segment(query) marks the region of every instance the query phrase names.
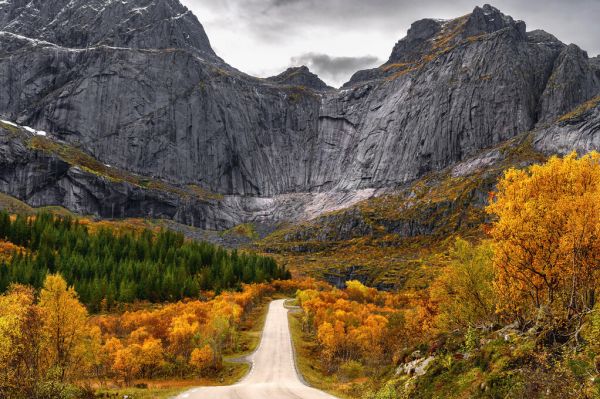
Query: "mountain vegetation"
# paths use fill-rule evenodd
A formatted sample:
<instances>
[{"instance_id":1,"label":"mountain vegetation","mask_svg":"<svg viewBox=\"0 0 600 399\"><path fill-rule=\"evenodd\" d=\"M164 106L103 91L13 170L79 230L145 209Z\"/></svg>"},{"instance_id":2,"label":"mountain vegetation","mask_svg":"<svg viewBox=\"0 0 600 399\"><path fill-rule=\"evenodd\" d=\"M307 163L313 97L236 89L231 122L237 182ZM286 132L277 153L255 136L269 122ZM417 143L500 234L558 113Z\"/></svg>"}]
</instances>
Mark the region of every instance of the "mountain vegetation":
<instances>
[{"instance_id":1,"label":"mountain vegetation","mask_svg":"<svg viewBox=\"0 0 600 399\"><path fill-rule=\"evenodd\" d=\"M597 257L600 249L600 154L593 152L580 158L574 153L563 158L553 157L546 163L519 170L509 169L500 180L486 210L492 219L485 229L487 238L476 243L457 238L446 265L424 290L402 290L397 293L378 292L355 281L348 282L345 289L298 291L297 300L302 309L300 345L312 349L298 352L312 357L321 373L320 382L329 381L324 387L344 396L374 398L457 398L462 397L507 398L594 398L600 395L597 286L600 269ZM367 378L368 384L361 384L362 378Z\"/></svg>"},{"instance_id":2,"label":"mountain vegetation","mask_svg":"<svg viewBox=\"0 0 600 399\"><path fill-rule=\"evenodd\" d=\"M0 238L2 245L0 254L0 291L6 290L11 283L20 283L40 288L48 274L60 273L78 292L80 300L92 311L112 309L116 304L138 301L164 302L199 296L200 290L213 290L240 289L243 283L259 283L290 277L290 273L271 258L245 252L229 251L205 242L186 241L182 235L168 230L117 231L113 228L102 226L98 228L67 216L58 216L43 212L33 216L11 216L5 212L0 212Z\"/></svg>"}]
</instances>

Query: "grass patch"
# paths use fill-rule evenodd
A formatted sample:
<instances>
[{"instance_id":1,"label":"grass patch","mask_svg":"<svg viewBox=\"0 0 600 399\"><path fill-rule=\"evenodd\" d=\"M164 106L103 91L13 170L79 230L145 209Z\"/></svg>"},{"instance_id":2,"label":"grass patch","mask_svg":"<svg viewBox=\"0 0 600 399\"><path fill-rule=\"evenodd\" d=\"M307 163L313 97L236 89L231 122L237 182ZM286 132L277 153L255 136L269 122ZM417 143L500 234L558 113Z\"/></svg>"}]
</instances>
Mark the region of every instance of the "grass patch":
<instances>
[{"instance_id":1,"label":"grass patch","mask_svg":"<svg viewBox=\"0 0 600 399\"><path fill-rule=\"evenodd\" d=\"M105 177L112 181L119 182L128 182L132 184L139 185L139 179L127 173L114 168L109 167L95 159L90 155L70 145L59 143L42 136L34 136L29 139L28 146L31 149L57 155L66 162L79 168L87 172Z\"/></svg>"},{"instance_id":2,"label":"grass patch","mask_svg":"<svg viewBox=\"0 0 600 399\"><path fill-rule=\"evenodd\" d=\"M8 123L7 123L0 121L0 128L2 128L6 130L12 134L19 134L20 132L20 128L19 128Z\"/></svg>"},{"instance_id":3,"label":"grass patch","mask_svg":"<svg viewBox=\"0 0 600 399\"><path fill-rule=\"evenodd\" d=\"M196 195L196 197L203 200L216 201L220 201L224 199L224 195L210 191L201 187L197 185L188 185L187 187L192 193Z\"/></svg>"},{"instance_id":4,"label":"grass patch","mask_svg":"<svg viewBox=\"0 0 600 399\"><path fill-rule=\"evenodd\" d=\"M35 208L36 213L37 212L48 212L57 215L65 217L77 218L81 218L83 216L81 215L75 214L75 213L61 206L43 206L45 207Z\"/></svg>"},{"instance_id":5,"label":"grass patch","mask_svg":"<svg viewBox=\"0 0 600 399\"><path fill-rule=\"evenodd\" d=\"M178 388L151 388L145 389L141 388L109 389L98 390L96 394L100 397L103 395L110 398L115 396L120 399L127 396L133 399L164 399L173 398L187 389L183 387Z\"/></svg>"},{"instance_id":6,"label":"grass patch","mask_svg":"<svg viewBox=\"0 0 600 399\"><path fill-rule=\"evenodd\" d=\"M241 363L224 362L223 369L215 376L208 378L182 379L137 380L134 385L144 385L148 388L126 387L113 387L109 388L103 387L96 390L96 395L116 395L119 399L128 394L133 399L162 399L171 398L194 387L206 386L229 385L233 384L246 375L249 370L249 364Z\"/></svg>"},{"instance_id":7,"label":"grass patch","mask_svg":"<svg viewBox=\"0 0 600 399\"><path fill-rule=\"evenodd\" d=\"M254 352L259 345L266 319L271 298L266 298L247 315L240 328L240 333L238 346L238 350L232 354L227 354L226 359L238 359L242 357L247 356Z\"/></svg>"},{"instance_id":8,"label":"grass patch","mask_svg":"<svg viewBox=\"0 0 600 399\"><path fill-rule=\"evenodd\" d=\"M236 362L224 361L224 366L222 370L213 378L205 382L202 386L219 385L230 385L234 384L240 380L248 373L250 369L250 364L243 362Z\"/></svg>"},{"instance_id":9,"label":"grass patch","mask_svg":"<svg viewBox=\"0 0 600 399\"><path fill-rule=\"evenodd\" d=\"M568 113L562 116L557 120L560 122L565 122L570 121L576 119L600 104L600 95L593 98L582 104L581 104Z\"/></svg>"},{"instance_id":10,"label":"grass patch","mask_svg":"<svg viewBox=\"0 0 600 399\"><path fill-rule=\"evenodd\" d=\"M11 196L1 193L0 194L0 209L4 210L12 214L32 214L35 212L33 208L25 203Z\"/></svg>"},{"instance_id":11,"label":"grass patch","mask_svg":"<svg viewBox=\"0 0 600 399\"><path fill-rule=\"evenodd\" d=\"M252 223L245 223L236 226L228 230L223 231L221 234L223 236L230 235L234 235L247 238L251 240L256 240L260 238L259 234Z\"/></svg>"},{"instance_id":12,"label":"grass patch","mask_svg":"<svg viewBox=\"0 0 600 399\"><path fill-rule=\"evenodd\" d=\"M296 85L289 86L284 86L283 88L286 92L288 101L292 104L296 104L300 103L306 99L317 99L318 97L312 90L304 86Z\"/></svg>"}]
</instances>

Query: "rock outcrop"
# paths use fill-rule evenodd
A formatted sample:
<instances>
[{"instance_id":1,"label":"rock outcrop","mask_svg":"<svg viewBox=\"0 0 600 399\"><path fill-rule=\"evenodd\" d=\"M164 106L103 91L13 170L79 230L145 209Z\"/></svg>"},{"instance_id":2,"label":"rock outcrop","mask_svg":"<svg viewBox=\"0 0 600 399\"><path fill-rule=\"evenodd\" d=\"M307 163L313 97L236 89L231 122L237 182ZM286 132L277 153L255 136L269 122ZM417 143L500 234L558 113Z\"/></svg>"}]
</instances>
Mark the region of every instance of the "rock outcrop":
<instances>
[{"instance_id":1,"label":"rock outcrop","mask_svg":"<svg viewBox=\"0 0 600 399\"><path fill-rule=\"evenodd\" d=\"M575 45L571 44L563 49L554 63L554 68L543 94L540 106L541 108L540 121L551 122L559 115L566 114L576 106L600 93L600 73L590 62L587 53Z\"/></svg>"},{"instance_id":2,"label":"rock outcrop","mask_svg":"<svg viewBox=\"0 0 600 399\"><path fill-rule=\"evenodd\" d=\"M227 204L189 205L196 210L189 211L180 203L170 204L181 217L177 220L203 227L226 228L247 220L303 218L340 207L379 190L400 186L429 172L443 169L520 133L548 125L575 106L595 97L600 90L598 61L575 46L566 46L551 35L541 31L526 33L525 23L510 18L491 6L478 7L470 14L450 21L424 20L414 23L406 36L395 46L388 62L379 68L358 72L342 90L331 89L306 68L291 69L273 78L257 79L231 68L216 56L199 21L176 0L33 0L8 0L0 5L0 118L50 132L57 139L83 150L104 164L178 186L194 185L227 198ZM68 197L36 196L28 179L7 176L7 190L33 205L56 202L77 210L106 214L103 210L76 206ZM33 185L58 186L38 178ZM18 162L22 175L29 168Z\"/></svg>"},{"instance_id":3,"label":"rock outcrop","mask_svg":"<svg viewBox=\"0 0 600 399\"><path fill-rule=\"evenodd\" d=\"M580 154L584 154L593 150L600 151L600 95L576 108L574 111L564 116L557 122L545 129L539 131L536 135L534 143L536 149L547 154L559 154L564 155L576 150Z\"/></svg>"},{"instance_id":4,"label":"rock outcrop","mask_svg":"<svg viewBox=\"0 0 600 399\"><path fill-rule=\"evenodd\" d=\"M278 75L268 78L266 80L282 85L299 86L315 90L317 91L332 90L333 88L329 86L324 82L315 74L311 72L306 66L302 66L298 67L292 67Z\"/></svg>"}]
</instances>

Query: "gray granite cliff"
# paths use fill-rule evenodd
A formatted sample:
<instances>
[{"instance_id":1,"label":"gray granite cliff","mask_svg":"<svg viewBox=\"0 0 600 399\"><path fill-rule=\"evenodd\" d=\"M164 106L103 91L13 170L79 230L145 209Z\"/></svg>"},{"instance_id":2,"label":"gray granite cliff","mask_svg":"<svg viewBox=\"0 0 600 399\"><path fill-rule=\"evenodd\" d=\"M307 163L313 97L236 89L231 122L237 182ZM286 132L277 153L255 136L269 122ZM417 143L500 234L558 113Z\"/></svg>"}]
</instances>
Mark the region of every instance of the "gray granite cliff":
<instances>
[{"instance_id":1,"label":"gray granite cliff","mask_svg":"<svg viewBox=\"0 0 600 399\"><path fill-rule=\"evenodd\" d=\"M101 162L131 173L182 187L193 185L228 199L228 204L183 204L180 200L166 201L173 209L161 216L208 228L224 228L246 221L306 218L411 181L431 171L443 169L528 130L551 128L553 146L568 147L573 133L564 135L552 125L565 113L600 94L600 62L574 45L566 45L544 31L527 32L524 21L516 21L489 5L475 8L471 14L449 21L425 20L415 22L382 67L356 73L341 90L331 89L305 67L291 69L266 80L251 77L226 64L214 52L199 20L176 0L8 0L0 4L0 119L48 132L53 139L83 151ZM52 195L59 183L47 177L25 177L33 168L31 163L10 157L15 149L5 142L0 153L15 171L4 175L3 190L34 205L63 205L79 211L107 215L97 204L113 197ZM139 187L119 195L124 210L116 216L154 216L160 206L135 200ZM86 183L78 179L77 190L85 190ZM594 136L586 142L599 142L588 128L584 133ZM128 208L129 195L136 205Z\"/></svg>"}]
</instances>

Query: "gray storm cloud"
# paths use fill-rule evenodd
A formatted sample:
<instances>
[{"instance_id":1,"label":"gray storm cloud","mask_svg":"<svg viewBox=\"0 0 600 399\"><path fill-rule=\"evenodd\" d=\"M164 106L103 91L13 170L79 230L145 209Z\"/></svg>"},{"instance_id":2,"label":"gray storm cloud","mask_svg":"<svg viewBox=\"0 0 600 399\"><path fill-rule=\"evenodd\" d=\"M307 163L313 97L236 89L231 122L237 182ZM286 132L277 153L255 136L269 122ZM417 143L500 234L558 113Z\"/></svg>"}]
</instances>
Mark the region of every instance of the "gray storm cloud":
<instances>
[{"instance_id":1,"label":"gray storm cloud","mask_svg":"<svg viewBox=\"0 0 600 399\"><path fill-rule=\"evenodd\" d=\"M334 57L326 54L312 53L306 53L301 55L291 58L291 66L298 66L305 65L314 72L318 74L322 79L340 84L350 75L359 70L375 67L383 63L378 57L369 55L356 57Z\"/></svg>"}]
</instances>

